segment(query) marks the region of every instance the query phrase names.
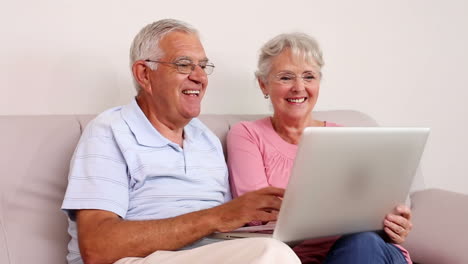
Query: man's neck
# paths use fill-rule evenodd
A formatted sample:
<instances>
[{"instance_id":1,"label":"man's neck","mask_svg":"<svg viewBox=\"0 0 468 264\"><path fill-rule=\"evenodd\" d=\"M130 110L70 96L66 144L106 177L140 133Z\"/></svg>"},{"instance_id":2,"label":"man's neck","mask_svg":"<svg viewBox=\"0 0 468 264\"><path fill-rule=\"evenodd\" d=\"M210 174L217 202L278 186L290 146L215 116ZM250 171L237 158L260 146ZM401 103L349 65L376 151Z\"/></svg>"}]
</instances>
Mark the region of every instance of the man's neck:
<instances>
[{"instance_id":1,"label":"man's neck","mask_svg":"<svg viewBox=\"0 0 468 264\"><path fill-rule=\"evenodd\" d=\"M177 144L181 147L183 147L184 132L184 128L191 120L171 120L167 115L159 114L151 105L144 96L137 96L136 100L138 105L154 128L163 136L169 140Z\"/></svg>"}]
</instances>

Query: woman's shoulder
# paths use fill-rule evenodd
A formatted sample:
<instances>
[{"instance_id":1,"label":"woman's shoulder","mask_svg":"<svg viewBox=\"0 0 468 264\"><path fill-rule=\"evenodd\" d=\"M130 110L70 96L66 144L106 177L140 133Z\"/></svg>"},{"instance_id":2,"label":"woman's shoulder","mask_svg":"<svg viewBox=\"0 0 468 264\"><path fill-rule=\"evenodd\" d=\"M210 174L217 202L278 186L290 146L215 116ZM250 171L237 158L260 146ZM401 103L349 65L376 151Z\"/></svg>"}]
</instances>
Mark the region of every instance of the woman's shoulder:
<instances>
[{"instance_id":1,"label":"woman's shoulder","mask_svg":"<svg viewBox=\"0 0 468 264\"><path fill-rule=\"evenodd\" d=\"M259 134L269 129L268 125L270 121L270 117L264 117L266 118L259 119L252 121L243 121L239 122L232 126L229 132L230 133L246 133L246 132L250 133Z\"/></svg>"}]
</instances>

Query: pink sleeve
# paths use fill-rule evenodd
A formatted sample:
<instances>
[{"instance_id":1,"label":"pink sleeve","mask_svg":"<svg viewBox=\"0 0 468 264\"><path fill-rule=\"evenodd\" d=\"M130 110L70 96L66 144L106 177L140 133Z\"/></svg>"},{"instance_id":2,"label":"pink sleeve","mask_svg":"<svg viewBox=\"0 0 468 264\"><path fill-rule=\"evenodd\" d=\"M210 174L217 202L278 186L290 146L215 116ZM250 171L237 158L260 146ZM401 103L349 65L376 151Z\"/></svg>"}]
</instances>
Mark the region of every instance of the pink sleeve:
<instances>
[{"instance_id":1,"label":"pink sleeve","mask_svg":"<svg viewBox=\"0 0 468 264\"><path fill-rule=\"evenodd\" d=\"M227 136L227 150L229 174L233 198L237 197L245 193L263 188L269 186L266 176L262 154L260 148L259 135L251 128L247 127L248 123L239 123L232 127Z\"/></svg>"},{"instance_id":2,"label":"pink sleeve","mask_svg":"<svg viewBox=\"0 0 468 264\"><path fill-rule=\"evenodd\" d=\"M413 264L413 263L410 256L409 252L404 248L400 245L396 244L392 244L394 245L398 248L400 249L406 260L408 264Z\"/></svg>"}]
</instances>

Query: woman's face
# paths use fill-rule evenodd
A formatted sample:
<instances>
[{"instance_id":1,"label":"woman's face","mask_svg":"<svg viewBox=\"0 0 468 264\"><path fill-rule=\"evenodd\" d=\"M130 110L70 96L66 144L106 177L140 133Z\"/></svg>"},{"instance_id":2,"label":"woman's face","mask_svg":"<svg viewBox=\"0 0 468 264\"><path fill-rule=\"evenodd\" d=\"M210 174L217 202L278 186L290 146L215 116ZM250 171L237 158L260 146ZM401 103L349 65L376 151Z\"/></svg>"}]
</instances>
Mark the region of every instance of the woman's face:
<instances>
[{"instance_id":1,"label":"woman's face","mask_svg":"<svg viewBox=\"0 0 468 264\"><path fill-rule=\"evenodd\" d=\"M310 64L303 60L295 58L289 49L285 49L282 53L272 59L271 68L265 82L259 79L259 83L263 93L269 95L274 109L274 117L282 119L287 122L290 121L300 121L307 122L310 118L310 114L316 103L319 94L320 80L319 69L316 64Z\"/></svg>"}]
</instances>

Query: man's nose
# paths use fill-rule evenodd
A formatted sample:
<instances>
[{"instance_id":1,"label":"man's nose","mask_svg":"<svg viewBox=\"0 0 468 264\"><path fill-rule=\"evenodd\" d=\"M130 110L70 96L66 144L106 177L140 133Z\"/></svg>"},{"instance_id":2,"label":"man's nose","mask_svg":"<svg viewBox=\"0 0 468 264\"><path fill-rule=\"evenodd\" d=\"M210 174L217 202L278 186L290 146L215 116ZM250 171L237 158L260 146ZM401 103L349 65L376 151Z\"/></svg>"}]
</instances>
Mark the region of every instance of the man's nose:
<instances>
[{"instance_id":1,"label":"man's nose","mask_svg":"<svg viewBox=\"0 0 468 264\"><path fill-rule=\"evenodd\" d=\"M195 65L194 69L192 71L189 75L189 79L195 82L200 83L206 83L207 79L207 75L200 65Z\"/></svg>"}]
</instances>

